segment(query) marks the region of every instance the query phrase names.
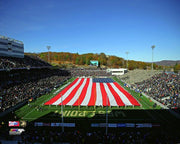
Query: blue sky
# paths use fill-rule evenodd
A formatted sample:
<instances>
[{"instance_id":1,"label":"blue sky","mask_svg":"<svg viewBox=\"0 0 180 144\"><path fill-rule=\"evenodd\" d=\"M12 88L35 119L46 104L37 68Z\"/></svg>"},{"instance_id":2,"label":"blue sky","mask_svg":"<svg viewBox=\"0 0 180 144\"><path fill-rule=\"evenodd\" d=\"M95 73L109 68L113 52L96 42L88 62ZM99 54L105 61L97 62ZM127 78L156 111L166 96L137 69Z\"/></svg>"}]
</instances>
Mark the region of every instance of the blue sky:
<instances>
[{"instance_id":1,"label":"blue sky","mask_svg":"<svg viewBox=\"0 0 180 144\"><path fill-rule=\"evenodd\" d=\"M132 60L151 62L152 56L152 51L151 46L155 44L154 55L154 61L167 60L180 60L180 0L0 0L0 34L6 36L23 41L24 43L25 52L42 52L47 51L46 46L51 45L51 51L62 52L69 52L82 54L85 53L99 53L103 52L108 55L115 55L127 59L125 52L129 52L128 58Z\"/></svg>"}]
</instances>

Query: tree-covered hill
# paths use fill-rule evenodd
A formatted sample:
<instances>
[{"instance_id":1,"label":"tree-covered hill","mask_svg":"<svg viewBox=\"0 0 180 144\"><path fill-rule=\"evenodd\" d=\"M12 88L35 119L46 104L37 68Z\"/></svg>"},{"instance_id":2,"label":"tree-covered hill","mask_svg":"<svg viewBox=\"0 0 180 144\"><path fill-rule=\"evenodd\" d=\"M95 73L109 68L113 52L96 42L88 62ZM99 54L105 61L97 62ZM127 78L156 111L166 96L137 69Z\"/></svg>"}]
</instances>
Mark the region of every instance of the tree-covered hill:
<instances>
[{"instance_id":1,"label":"tree-covered hill","mask_svg":"<svg viewBox=\"0 0 180 144\"><path fill-rule=\"evenodd\" d=\"M96 53L89 53L83 54L64 52L49 52L50 62L52 64L59 65L66 64L70 64L76 66L80 66L84 65L88 66L90 64L90 60L98 60L101 66L101 67L114 68L126 68L127 66L128 65L128 69L130 70L137 69L151 69L151 63L148 63L140 61L128 60L128 64L127 64L127 60L124 59L120 57L109 55L107 55L103 53L98 54ZM48 61L48 52L44 52L40 53L26 53L26 55L34 55L44 60L44 61ZM165 67L158 65L154 64L154 69L162 69ZM166 68L168 68L167 66Z\"/></svg>"}]
</instances>

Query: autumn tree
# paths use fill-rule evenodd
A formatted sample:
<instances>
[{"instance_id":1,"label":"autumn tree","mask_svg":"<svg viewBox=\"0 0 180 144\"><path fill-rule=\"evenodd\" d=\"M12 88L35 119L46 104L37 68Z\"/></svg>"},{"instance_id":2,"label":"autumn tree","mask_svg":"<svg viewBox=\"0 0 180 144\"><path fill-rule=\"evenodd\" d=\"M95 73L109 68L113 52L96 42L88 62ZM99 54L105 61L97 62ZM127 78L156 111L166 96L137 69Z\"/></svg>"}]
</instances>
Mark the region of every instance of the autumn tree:
<instances>
[{"instance_id":1,"label":"autumn tree","mask_svg":"<svg viewBox=\"0 0 180 144\"><path fill-rule=\"evenodd\" d=\"M174 67L174 72L177 73L180 71L180 64L176 63Z\"/></svg>"}]
</instances>

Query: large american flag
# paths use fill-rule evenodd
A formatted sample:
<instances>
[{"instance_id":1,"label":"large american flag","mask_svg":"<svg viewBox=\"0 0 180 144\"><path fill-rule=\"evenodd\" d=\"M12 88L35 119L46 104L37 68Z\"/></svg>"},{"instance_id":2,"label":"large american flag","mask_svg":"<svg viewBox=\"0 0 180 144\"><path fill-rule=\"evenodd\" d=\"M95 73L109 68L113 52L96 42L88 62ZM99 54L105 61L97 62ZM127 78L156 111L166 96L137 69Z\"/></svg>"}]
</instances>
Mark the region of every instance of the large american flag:
<instances>
[{"instance_id":1,"label":"large american flag","mask_svg":"<svg viewBox=\"0 0 180 144\"><path fill-rule=\"evenodd\" d=\"M118 83L114 81L110 78L76 78L73 82L64 89L57 95L45 103L44 105L58 105L83 106L132 106L140 106L140 105L136 99L119 85Z\"/></svg>"}]
</instances>

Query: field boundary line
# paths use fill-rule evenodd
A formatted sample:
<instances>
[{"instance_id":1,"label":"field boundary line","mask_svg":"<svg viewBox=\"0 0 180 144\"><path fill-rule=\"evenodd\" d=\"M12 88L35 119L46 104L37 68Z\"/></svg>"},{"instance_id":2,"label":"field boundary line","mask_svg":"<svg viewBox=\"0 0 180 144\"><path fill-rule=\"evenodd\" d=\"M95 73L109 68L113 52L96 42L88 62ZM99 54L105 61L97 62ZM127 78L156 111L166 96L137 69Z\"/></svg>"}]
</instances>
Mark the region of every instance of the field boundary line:
<instances>
[{"instance_id":1,"label":"field boundary line","mask_svg":"<svg viewBox=\"0 0 180 144\"><path fill-rule=\"evenodd\" d=\"M166 109L170 109L168 107L162 104L151 97L144 93L142 93L145 97L149 98L155 103L159 105L163 108Z\"/></svg>"}]
</instances>

